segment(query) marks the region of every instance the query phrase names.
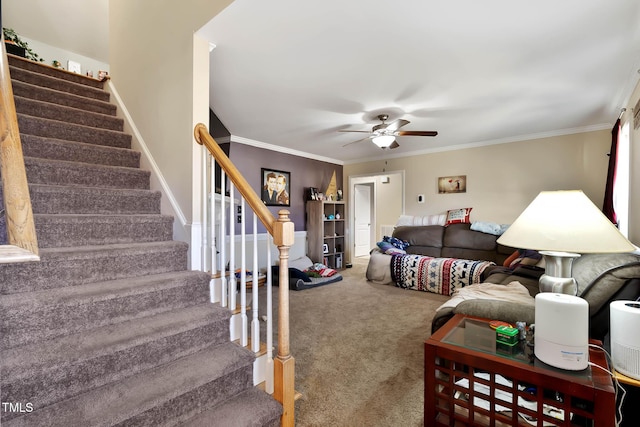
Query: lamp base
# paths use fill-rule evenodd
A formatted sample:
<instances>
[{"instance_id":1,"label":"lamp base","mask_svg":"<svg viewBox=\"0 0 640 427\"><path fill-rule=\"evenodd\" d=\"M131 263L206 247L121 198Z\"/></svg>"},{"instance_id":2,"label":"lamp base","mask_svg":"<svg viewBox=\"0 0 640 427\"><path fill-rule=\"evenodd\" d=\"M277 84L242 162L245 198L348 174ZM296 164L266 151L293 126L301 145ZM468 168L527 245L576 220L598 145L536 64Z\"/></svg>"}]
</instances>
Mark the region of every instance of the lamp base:
<instances>
[{"instance_id":1,"label":"lamp base","mask_svg":"<svg viewBox=\"0 0 640 427\"><path fill-rule=\"evenodd\" d=\"M545 273L539 278L539 292L551 292L572 295L577 295L577 284L571 275L571 269L573 260L581 254L564 252L540 251L545 259Z\"/></svg>"}]
</instances>

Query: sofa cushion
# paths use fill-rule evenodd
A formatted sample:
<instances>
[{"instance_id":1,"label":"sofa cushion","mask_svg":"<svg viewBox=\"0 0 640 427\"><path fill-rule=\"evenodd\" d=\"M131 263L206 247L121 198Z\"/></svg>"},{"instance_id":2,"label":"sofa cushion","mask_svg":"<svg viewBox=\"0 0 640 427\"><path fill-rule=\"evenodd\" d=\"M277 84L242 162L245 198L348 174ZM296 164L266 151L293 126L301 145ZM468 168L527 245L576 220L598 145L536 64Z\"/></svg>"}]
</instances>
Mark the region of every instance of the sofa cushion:
<instances>
[{"instance_id":1,"label":"sofa cushion","mask_svg":"<svg viewBox=\"0 0 640 427\"><path fill-rule=\"evenodd\" d=\"M491 251L495 252L497 236L485 233L474 231L470 229L470 224L452 224L445 228L443 240L443 246L453 248L464 248L469 249Z\"/></svg>"},{"instance_id":2,"label":"sofa cushion","mask_svg":"<svg viewBox=\"0 0 640 427\"><path fill-rule=\"evenodd\" d=\"M443 245L443 236L445 231L445 227L438 225L432 225L428 226L406 226L396 227L393 232L393 237L408 242L410 246L406 249L411 249L412 246L424 246L437 248L441 248Z\"/></svg>"},{"instance_id":3,"label":"sofa cushion","mask_svg":"<svg viewBox=\"0 0 640 427\"><path fill-rule=\"evenodd\" d=\"M496 257L496 252L494 251L462 248L448 247L444 246L441 251L441 257L450 258L470 259L475 260L481 260L488 261L497 262Z\"/></svg>"},{"instance_id":4,"label":"sofa cushion","mask_svg":"<svg viewBox=\"0 0 640 427\"><path fill-rule=\"evenodd\" d=\"M405 215L401 215L396 223L395 227L404 226L415 226L438 225L445 225L446 219L446 214L434 214L436 215L417 216Z\"/></svg>"}]
</instances>

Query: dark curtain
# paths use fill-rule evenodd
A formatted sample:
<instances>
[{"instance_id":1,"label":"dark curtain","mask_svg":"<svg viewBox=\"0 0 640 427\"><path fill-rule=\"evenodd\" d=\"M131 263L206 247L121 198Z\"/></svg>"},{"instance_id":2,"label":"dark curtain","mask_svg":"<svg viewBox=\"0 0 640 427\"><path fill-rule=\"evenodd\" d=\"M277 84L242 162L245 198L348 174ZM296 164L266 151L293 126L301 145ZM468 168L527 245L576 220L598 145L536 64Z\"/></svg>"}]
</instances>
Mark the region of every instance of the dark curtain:
<instances>
[{"instance_id":1,"label":"dark curtain","mask_svg":"<svg viewBox=\"0 0 640 427\"><path fill-rule=\"evenodd\" d=\"M615 186L617 163L617 159L618 137L620 129L620 119L618 119L615 124L611 132L612 134L612 141L609 156L609 161L607 178L603 206L603 212L611 221L613 223L617 225L617 216L614 207L613 200L614 184Z\"/></svg>"}]
</instances>

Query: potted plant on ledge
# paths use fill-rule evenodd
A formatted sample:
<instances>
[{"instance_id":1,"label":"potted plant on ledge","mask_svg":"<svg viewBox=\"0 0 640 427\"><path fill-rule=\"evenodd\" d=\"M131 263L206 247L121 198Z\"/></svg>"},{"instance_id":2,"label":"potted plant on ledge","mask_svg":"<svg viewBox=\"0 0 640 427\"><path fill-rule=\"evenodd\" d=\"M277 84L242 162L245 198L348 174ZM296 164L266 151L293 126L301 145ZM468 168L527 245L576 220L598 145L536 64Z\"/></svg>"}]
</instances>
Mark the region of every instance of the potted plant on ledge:
<instances>
[{"instance_id":1,"label":"potted plant on ledge","mask_svg":"<svg viewBox=\"0 0 640 427\"><path fill-rule=\"evenodd\" d=\"M37 54L29 47L28 43L20 39L16 32L12 29L3 27L3 35L5 43L7 47L7 52L18 55L37 62L43 62L43 59ZM15 46L13 48L9 46Z\"/></svg>"}]
</instances>

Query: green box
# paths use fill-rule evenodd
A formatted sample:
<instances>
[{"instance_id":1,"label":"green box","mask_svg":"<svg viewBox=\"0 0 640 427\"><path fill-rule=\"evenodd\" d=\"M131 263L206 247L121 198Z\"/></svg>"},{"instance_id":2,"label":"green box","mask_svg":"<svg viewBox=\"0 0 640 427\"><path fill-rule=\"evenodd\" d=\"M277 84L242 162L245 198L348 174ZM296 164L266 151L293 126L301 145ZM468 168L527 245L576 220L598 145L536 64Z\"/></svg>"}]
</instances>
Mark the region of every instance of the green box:
<instances>
[{"instance_id":1,"label":"green box","mask_svg":"<svg viewBox=\"0 0 640 427\"><path fill-rule=\"evenodd\" d=\"M496 330L496 342L512 346L518 343L519 339L519 329L507 326L499 326Z\"/></svg>"}]
</instances>

